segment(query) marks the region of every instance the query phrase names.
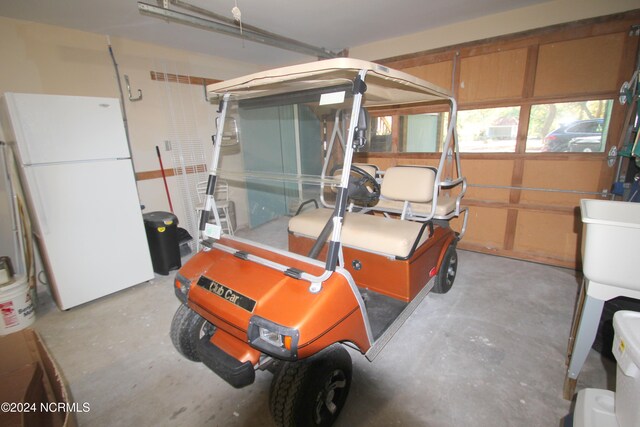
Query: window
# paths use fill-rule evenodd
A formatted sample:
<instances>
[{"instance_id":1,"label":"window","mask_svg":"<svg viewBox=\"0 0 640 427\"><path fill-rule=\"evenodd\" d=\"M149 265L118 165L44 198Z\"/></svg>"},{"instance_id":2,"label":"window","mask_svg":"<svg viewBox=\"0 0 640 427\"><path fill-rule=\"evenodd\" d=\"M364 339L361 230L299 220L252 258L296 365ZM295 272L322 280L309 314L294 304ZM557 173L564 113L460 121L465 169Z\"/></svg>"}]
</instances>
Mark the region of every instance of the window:
<instances>
[{"instance_id":1,"label":"window","mask_svg":"<svg viewBox=\"0 0 640 427\"><path fill-rule=\"evenodd\" d=\"M434 153L441 151L443 142L446 136L449 114L444 112L430 113L390 116L377 116L371 118L371 129L370 142L364 150L370 152L391 152L395 151L393 147L394 136L397 140L397 152Z\"/></svg>"},{"instance_id":2,"label":"window","mask_svg":"<svg viewBox=\"0 0 640 427\"><path fill-rule=\"evenodd\" d=\"M519 122L520 106L514 106L512 107L506 107L458 111L457 129L459 141L459 147L461 152L515 152L516 142Z\"/></svg>"},{"instance_id":3,"label":"window","mask_svg":"<svg viewBox=\"0 0 640 427\"><path fill-rule=\"evenodd\" d=\"M526 153L553 152L603 152L606 145L606 139L613 102L612 100L592 100L587 101L541 104L533 105L530 113L526 146ZM372 152L436 153L441 151L447 131L449 113L444 112L372 117L370 143L366 150ZM459 152L476 153L515 153L518 135L521 106L515 106L458 111L457 126Z\"/></svg>"},{"instance_id":4,"label":"window","mask_svg":"<svg viewBox=\"0 0 640 427\"><path fill-rule=\"evenodd\" d=\"M370 143L368 149L369 152L390 152L392 144L392 129L393 117L390 116L371 117L371 130Z\"/></svg>"},{"instance_id":5,"label":"window","mask_svg":"<svg viewBox=\"0 0 640 427\"><path fill-rule=\"evenodd\" d=\"M424 114L417 114L400 116L400 121L402 125L402 131L400 135L399 148L400 152L432 153L442 151L442 145L446 136L449 113L426 113Z\"/></svg>"},{"instance_id":6,"label":"window","mask_svg":"<svg viewBox=\"0 0 640 427\"><path fill-rule=\"evenodd\" d=\"M612 100L595 100L589 101L533 105L531 111L526 147L526 152L603 152L606 145L606 136L611 113Z\"/></svg>"}]
</instances>

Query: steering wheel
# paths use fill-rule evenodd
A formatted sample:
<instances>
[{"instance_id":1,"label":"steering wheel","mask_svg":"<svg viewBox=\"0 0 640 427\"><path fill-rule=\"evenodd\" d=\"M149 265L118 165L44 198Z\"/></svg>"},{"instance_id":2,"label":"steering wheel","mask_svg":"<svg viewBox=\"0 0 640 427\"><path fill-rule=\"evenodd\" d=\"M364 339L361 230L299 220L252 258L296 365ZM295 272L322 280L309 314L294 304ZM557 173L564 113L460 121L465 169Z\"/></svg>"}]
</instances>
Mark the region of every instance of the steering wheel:
<instances>
[{"instance_id":1,"label":"steering wheel","mask_svg":"<svg viewBox=\"0 0 640 427\"><path fill-rule=\"evenodd\" d=\"M347 192L350 199L364 206L374 206L378 201L380 197L380 185L373 176L359 167L351 165Z\"/></svg>"}]
</instances>

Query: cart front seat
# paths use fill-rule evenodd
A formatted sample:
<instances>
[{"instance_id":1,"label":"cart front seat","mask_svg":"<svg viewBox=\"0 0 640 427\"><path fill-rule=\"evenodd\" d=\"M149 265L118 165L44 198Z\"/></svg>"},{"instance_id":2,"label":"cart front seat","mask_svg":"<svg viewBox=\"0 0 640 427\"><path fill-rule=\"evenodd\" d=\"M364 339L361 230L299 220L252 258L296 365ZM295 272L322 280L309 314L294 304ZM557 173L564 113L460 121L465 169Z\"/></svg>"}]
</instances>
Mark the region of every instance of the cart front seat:
<instances>
[{"instance_id":1,"label":"cart front seat","mask_svg":"<svg viewBox=\"0 0 640 427\"><path fill-rule=\"evenodd\" d=\"M406 258L411 256L413 251L429 239L429 231L423 223L402 220L358 213L346 212L342 229L342 245L380 254L394 258ZM333 209L320 208L305 211L289 220L289 232L301 236L316 240L333 213Z\"/></svg>"},{"instance_id":2,"label":"cart front seat","mask_svg":"<svg viewBox=\"0 0 640 427\"><path fill-rule=\"evenodd\" d=\"M374 215L350 212L346 211L342 231L342 243L347 246L356 248L397 258L405 258L411 256L413 251L422 245L429 237L429 233L424 222L409 221ZM381 191L391 201L398 201L401 212L406 201L413 203L429 206L429 213L433 194L435 175L434 169L423 167L395 167L387 169ZM316 240L334 210L322 208L303 212L289 220L289 232Z\"/></svg>"}]
</instances>

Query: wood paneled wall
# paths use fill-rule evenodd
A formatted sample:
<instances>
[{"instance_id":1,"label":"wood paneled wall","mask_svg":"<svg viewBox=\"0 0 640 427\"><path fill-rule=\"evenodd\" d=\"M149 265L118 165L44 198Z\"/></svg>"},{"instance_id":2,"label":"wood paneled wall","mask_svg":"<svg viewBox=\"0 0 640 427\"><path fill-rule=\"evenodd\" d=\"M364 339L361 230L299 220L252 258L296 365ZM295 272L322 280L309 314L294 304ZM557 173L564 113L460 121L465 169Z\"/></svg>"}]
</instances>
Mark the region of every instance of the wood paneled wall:
<instances>
[{"instance_id":1,"label":"wood paneled wall","mask_svg":"<svg viewBox=\"0 0 640 427\"><path fill-rule=\"evenodd\" d=\"M461 248L561 266L580 268L581 225L578 206L580 198L595 198L594 193L610 189L616 169L607 165L607 153L610 147L618 146L624 125L625 107L617 103L619 87L633 74L638 48L638 36L630 34L631 25L640 23L640 9L621 14L555 26L529 32L377 61L453 90L461 110L520 105L520 117L515 151L511 153L462 154L462 170L470 185L464 204L470 207L467 234L460 244ZM605 153L526 153L526 141L532 105L559 102L585 101L592 99L614 99ZM440 154L420 153L400 153L395 143L390 153L358 153L355 161L374 163L383 169L398 164L436 164Z\"/></svg>"}]
</instances>

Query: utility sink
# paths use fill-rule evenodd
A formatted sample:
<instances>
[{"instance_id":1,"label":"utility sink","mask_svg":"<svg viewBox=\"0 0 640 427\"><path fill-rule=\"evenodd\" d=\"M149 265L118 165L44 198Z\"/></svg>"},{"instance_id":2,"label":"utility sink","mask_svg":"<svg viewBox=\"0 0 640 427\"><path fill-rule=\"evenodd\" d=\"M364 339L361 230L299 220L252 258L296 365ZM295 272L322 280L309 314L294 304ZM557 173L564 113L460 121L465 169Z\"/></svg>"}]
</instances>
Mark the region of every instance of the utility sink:
<instances>
[{"instance_id":1,"label":"utility sink","mask_svg":"<svg viewBox=\"0 0 640 427\"><path fill-rule=\"evenodd\" d=\"M640 291L640 215L640 203L587 199L581 199L581 214L583 225L583 240L582 251L584 276L590 281L605 285Z\"/></svg>"}]
</instances>

